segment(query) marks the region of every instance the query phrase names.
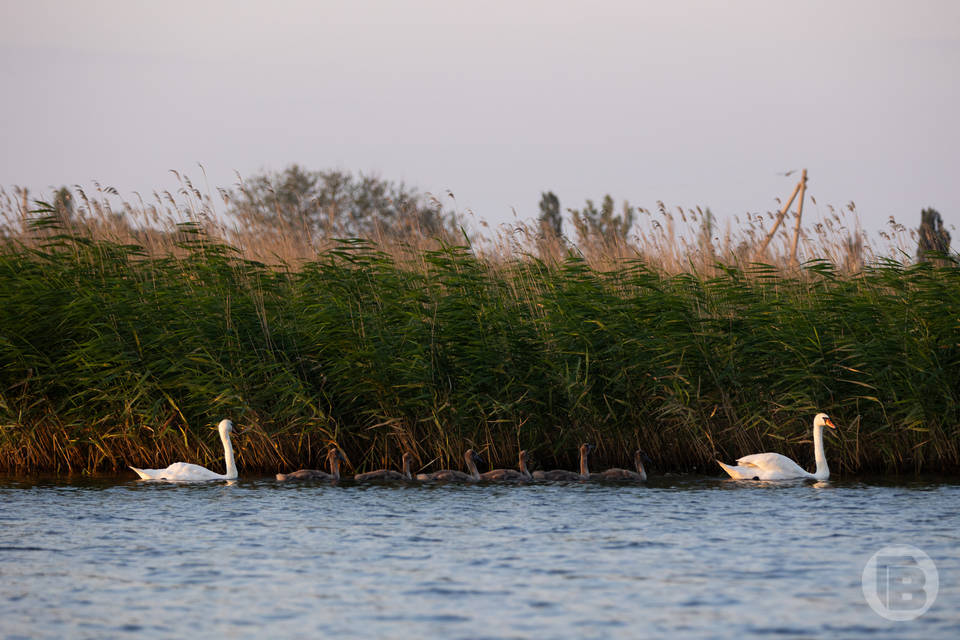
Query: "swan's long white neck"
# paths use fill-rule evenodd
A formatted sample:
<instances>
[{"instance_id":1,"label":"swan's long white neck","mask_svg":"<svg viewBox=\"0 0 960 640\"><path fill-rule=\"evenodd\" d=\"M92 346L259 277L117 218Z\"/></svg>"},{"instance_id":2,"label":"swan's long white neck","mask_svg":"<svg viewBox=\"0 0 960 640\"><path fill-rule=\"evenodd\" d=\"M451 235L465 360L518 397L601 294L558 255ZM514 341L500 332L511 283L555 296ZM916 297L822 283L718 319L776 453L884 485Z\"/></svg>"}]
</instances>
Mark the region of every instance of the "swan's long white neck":
<instances>
[{"instance_id":1,"label":"swan's long white neck","mask_svg":"<svg viewBox=\"0 0 960 640\"><path fill-rule=\"evenodd\" d=\"M825 454L823 440L823 424L815 424L813 430L813 436L815 453L816 469L814 476L817 480L824 480L828 479L830 474Z\"/></svg>"},{"instance_id":2,"label":"swan's long white neck","mask_svg":"<svg viewBox=\"0 0 960 640\"><path fill-rule=\"evenodd\" d=\"M227 429L221 429L220 434L224 449L224 453L226 465L226 472L224 477L227 479L236 479L238 476L230 434Z\"/></svg>"},{"instance_id":3,"label":"swan's long white neck","mask_svg":"<svg viewBox=\"0 0 960 640\"><path fill-rule=\"evenodd\" d=\"M580 473L581 477L588 479L590 474L588 467L588 461L589 449L581 449L580 462Z\"/></svg>"}]
</instances>

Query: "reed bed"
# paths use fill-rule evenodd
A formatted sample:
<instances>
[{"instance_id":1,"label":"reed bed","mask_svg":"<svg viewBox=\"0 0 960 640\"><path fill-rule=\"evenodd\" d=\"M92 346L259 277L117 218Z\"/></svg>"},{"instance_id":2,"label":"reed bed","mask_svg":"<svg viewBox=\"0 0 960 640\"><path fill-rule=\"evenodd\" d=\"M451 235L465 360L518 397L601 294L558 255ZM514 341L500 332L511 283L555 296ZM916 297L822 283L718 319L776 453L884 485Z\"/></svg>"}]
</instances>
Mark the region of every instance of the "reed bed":
<instances>
[{"instance_id":1,"label":"reed bed","mask_svg":"<svg viewBox=\"0 0 960 640\"><path fill-rule=\"evenodd\" d=\"M349 471L398 464L402 451L413 451L423 468L459 464L465 447L477 448L494 466L513 466L519 448L531 450L540 467L573 467L579 442L595 443L594 467L627 466L637 445L645 449L660 470L719 471L713 461L773 449L812 467L811 422L816 411L828 411L842 428L826 445L831 466L837 473L960 471L960 275L955 256L912 265L897 253L884 257L849 234L831 245L822 229L805 236L806 262L796 269L785 264L777 247L762 263L749 259L749 234L723 242L667 234L666 224L651 227L631 245L573 245L517 225L500 242L416 238L387 246L375 239L311 240L307 247L293 236L244 236L207 215L210 198L191 192L187 209L170 204L185 223L137 227L90 208L69 223L41 205L28 217L7 215L0 265L0 471L113 472L129 465L155 467L184 459L220 469L222 454L214 427L225 416L241 428L234 441L241 474L319 467L329 443L345 450ZM809 258L811 245L847 253ZM149 223L149 207L137 211Z\"/></svg>"}]
</instances>

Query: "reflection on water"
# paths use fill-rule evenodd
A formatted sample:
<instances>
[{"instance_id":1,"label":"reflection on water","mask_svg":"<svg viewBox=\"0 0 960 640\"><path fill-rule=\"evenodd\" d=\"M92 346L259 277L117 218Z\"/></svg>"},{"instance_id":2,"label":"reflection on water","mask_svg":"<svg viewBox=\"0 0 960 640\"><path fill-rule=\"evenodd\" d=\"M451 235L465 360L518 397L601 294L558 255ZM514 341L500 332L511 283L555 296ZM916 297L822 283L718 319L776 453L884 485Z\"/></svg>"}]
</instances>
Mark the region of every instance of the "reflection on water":
<instances>
[{"instance_id":1,"label":"reflection on water","mask_svg":"<svg viewBox=\"0 0 960 640\"><path fill-rule=\"evenodd\" d=\"M928 481L745 483L698 477L655 478L647 487L565 484L518 486L373 486L276 483L267 479L190 486L108 479L67 482L0 480L0 638L158 636L456 638L812 637L859 638L867 634L891 638L957 637L960 603L958 544L960 484ZM901 543L917 545L934 559L941 579L938 600L924 616L912 622L892 623L875 614L864 601L860 580L865 561L882 546Z\"/></svg>"}]
</instances>

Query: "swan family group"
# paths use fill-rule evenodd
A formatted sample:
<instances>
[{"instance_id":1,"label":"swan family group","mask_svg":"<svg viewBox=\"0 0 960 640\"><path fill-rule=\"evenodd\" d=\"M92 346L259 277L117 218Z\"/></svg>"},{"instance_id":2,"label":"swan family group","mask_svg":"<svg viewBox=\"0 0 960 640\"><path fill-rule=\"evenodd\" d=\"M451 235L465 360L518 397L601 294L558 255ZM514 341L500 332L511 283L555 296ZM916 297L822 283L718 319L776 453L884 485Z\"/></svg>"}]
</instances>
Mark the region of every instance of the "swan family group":
<instances>
[{"instance_id":1,"label":"swan family group","mask_svg":"<svg viewBox=\"0 0 960 640\"><path fill-rule=\"evenodd\" d=\"M413 475L411 471L412 453L404 453L402 471L384 469L353 475L354 481L487 482L575 481L600 480L627 482L646 482L647 476L644 465L644 454L638 449L634 454L635 470L612 468L595 474L589 471L588 458L593 446L584 443L579 449L580 467L578 472L563 469L530 472L527 468L527 451L520 451L518 469L495 469L480 474L476 464L483 461L474 450L468 449L464 455L467 472L449 469ZM718 463L733 479L748 480L779 480L804 478L822 481L830 477L824 451L822 431L825 426L836 430L836 426L824 412L814 418L813 434L816 468L815 473L809 473L791 459L776 453L759 453L738 458L736 466ZM226 419L220 422L218 428L223 445L226 467L224 475L216 473L196 464L177 462L164 469L142 469L131 467L141 479L188 482L216 480L232 480L238 478L231 438L233 423ZM303 469L287 474L277 474L276 479L281 482L301 480L336 481L340 479L340 463L346 459L338 447L330 447L327 457L330 472L310 469Z\"/></svg>"},{"instance_id":2,"label":"swan family group","mask_svg":"<svg viewBox=\"0 0 960 640\"><path fill-rule=\"evenodd\" d=\"M518 469L494 469L480 474L476 464L483 461L473 449L468 449L464 454L467 472L449 469L413 475L410 468L413 456L410 452L404 453L402 471L383 469L354 475L352 479L361 482L379 481L460 482L509 482L520 483L538 480L603 480L645 482L647 477L643 464L644 454L638 449L634 456L636 471L614 468L598 473L590 473L588 466L588 455L593 447L584 443L580 448L580 472L561 470L530 472L527 468L527 451L520 451ZM279 481L304 480L317 480L336 481L341 479L339 466L344 457L338 448L332 446L327 455L330 472L307 469L299 470L289 474L278 474L275 478Z\"/></svg>"}]
</instances>

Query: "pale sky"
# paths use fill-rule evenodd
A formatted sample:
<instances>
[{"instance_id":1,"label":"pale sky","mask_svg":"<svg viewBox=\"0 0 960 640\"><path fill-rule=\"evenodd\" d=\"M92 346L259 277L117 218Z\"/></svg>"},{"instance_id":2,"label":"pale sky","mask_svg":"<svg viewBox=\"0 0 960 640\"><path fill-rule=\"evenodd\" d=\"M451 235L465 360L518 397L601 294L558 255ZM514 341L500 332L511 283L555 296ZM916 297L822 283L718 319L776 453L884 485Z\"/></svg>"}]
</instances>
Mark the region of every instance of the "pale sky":
<instances>
[{"instance_id":1,"label":"pale sky","mask_svg":"<svg viewBox=\"0 0 960 640\"><path fill-rule=\"evenodd\" d=\"M866 228L881 229L889 216L916 227L921 207L936 207L949 225L960 225L960 2L944 1L573 1L524 2L390 1L309 2L277 1L0 0L0 185L40 189L98 181L115 187L125 196L178 187L169 169L181 170L202 184L201 162L211 187L232 187L237 178L298 163L309 169L341 169L374 174L437 194L455 193L456 207L494 224L536 216L541 191L554 190L565 209L608 194L639 206L709 207L720 216L773 210L798 180L777 173L807 167L810 191L821 207L854 201Z\"/></svg>"}]
</instances>

